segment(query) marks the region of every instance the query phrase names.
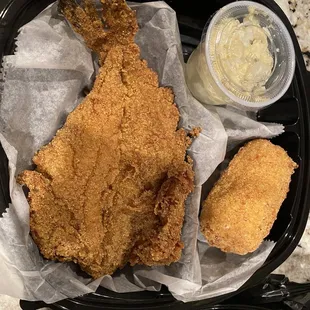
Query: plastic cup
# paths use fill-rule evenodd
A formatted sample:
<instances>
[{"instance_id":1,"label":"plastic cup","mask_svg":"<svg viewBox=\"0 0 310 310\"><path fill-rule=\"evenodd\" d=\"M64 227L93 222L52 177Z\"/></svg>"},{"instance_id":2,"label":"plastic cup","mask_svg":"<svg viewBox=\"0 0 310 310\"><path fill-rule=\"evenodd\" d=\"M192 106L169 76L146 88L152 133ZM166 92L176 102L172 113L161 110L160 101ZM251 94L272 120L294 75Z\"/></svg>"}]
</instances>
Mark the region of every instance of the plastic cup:
<instances>
[{"instance_id":1,"label":"plastic cup","mask_svg":"<svg viewBox=\"0 0 310 310\"><path fill-rule=\"evenodd\" d=\"M295 53L293 43L289 33L284 24L278 16L265 6L251 1L237 1L225 6L219 10L207 24L201 41L199 45L190 57L186 66L186 76L187 84L193 96L203 103L215 105L222 105L229 104L244 110L257 110L268 106L275 102L283 96L291 84L294 75L295 67ZM225 44L228 46L228 53L236 53L239 51L229 49L230 44L234 37L234 33L227 32L227 28L236 20L238 25L234 31L244 31L244 33L250 33L253 29L262 33L267 40L267 47L273 61L271 67L270 73L264 81L263 87L259 87L251 89L246 88L246 83L236 83L234 74L240 74L237 72L227 71L227 66L223 60L220 48ZM255 64L251 64L251 69L255 68ZM257 68L259 73L260 67Z\"/></svg>"}]
</instances>

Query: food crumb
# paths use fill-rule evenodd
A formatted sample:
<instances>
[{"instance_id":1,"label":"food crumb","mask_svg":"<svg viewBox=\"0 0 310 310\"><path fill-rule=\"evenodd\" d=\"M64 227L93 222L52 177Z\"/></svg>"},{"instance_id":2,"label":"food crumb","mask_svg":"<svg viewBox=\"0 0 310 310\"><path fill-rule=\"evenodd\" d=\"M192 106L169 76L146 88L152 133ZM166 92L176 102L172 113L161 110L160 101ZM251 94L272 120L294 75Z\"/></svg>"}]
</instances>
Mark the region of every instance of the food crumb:
<instances>
[{"instance_id":1,"label":"food crumb","mask_svg":"<svg viewBox=\"0 0 310 310\"><path fill-rule=\"evenodd\" d=\"M194 128L189 132L189 136L194 137L192 138L197 138L202 131L202 128L200 127L196 127Z\"/></svg>"}]
</instances>

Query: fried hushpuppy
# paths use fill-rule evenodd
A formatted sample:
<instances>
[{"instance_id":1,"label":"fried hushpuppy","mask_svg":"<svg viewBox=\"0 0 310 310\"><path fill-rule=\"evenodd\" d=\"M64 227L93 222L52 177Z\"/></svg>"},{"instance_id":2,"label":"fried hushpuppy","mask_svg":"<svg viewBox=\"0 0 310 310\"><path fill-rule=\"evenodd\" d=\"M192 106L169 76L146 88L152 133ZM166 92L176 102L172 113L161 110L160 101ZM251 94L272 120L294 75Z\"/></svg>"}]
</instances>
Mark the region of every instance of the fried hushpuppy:
<instances>
[{"instance_id":1,"label":"fried hushpuppy","mask_svg":"<svg viewBox=\"0 0 310 310\"><path fill-rule=\"evenodd\" d=\"M215 185L204 202L200 220L201 230L210 245L219 248L223 251L243 255L255 251L259 246L263 240L269 233L277 216L279 210L288 193L291 176L298 165L289 157L284 149L271 143L270 141L262 139L258 139L250 142L241 148L230 163L228 167L219 180Z\"/></svg>"}]
</instances>

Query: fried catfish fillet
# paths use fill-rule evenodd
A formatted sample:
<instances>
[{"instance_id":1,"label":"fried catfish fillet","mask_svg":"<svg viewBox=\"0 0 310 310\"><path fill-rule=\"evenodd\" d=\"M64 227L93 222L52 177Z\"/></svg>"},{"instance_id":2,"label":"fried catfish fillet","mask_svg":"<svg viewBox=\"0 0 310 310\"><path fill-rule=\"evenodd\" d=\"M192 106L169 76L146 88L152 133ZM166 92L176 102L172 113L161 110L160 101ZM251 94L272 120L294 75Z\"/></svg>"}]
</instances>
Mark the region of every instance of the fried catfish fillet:
<instances>
[{"instance_id":1,"label":"fried catfish fillet","mask_svg":"<svg viewBox=\"0 0 310 310\"><path fill-rule=\"evenodd\" d=\"M183 224L185 199L193 189L193 172L190 160L186 161L186 150L190 142L185 131L181 129L177 130L179 115L171 89L158 86L158 75L147 67L147 63L140 59L140 50L134 42L134 36L138 28L134 12L122 0L102 1L104 13L101 20L90 1L86 1L83 7L79 7L70 1L60 1L60 8L75 30L82 35L87 45L100 55L101 67L92 90L82 103L69 115L64 125L49 144L43 147L35 154L33 161L36 165L36 171L24 171L17 180L29 188L30 218L31 233L43 256L48 259L63 261L73 261L94 278L110 274L127 264L165 265L179 260L183 246L181 239L181 229Z\"/></svg>"},{"instance_id":2,"label":"fried catfish fillet","mask_svg":"<svg viewBox=\"0 0 310 310\"><path fill-rule=\"evenodd\" d=\"M220 248L223 252L229 252L243 255L256 250L264 239L269 233L276 218L281 205L286 197L291 179L291 175L298 166L288 155L285 150L267 140L262 139L258 139L250 142L241 148L230 163L227 169L213 188L204 203L200 219L201 229L210 245Z\"/></svg>"}]
</instances>

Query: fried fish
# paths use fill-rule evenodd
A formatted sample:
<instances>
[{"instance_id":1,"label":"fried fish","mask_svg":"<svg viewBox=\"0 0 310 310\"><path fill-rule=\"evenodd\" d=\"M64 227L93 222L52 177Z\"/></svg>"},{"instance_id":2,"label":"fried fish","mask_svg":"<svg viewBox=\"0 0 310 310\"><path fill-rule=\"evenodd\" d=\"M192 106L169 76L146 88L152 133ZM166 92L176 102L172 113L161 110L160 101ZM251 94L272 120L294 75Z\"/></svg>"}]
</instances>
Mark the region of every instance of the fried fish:
<instances>
[{"instance_id":1,"label":"fried fish","mask_svg":"<svg viewBox=\"0 0 310 310\"><path fill-rule=\"evenodd\" d=\"M184 201L193 189L194 174L190 160L186 161L186 150L190 142L186 132L182 129L177 130L179 115L178 109L174 103L174 95L171 89L158 86L158 75L148 68L146 61L140 59L140 49L134 42L134 37L138 28L134 12L121 0L101 1L103 6L103 16L99 16L91 1L85 1L83 7L77 6L74 1L64 0L60 2L60 8L75 31L82 35L87 45L100 56L101 67L92 90L82 103L69 115L64 125L49 144L43 147L35 154L33 161L36 165L35 171L24 171L17 180L29 188L30 218L31 233L42 254L46 259L76 262L88 273L95 278L112 273L126 264L166 265L179 260L183 246L181 239L181 232L184 216Z\"/></svg>"}]
</instances>

